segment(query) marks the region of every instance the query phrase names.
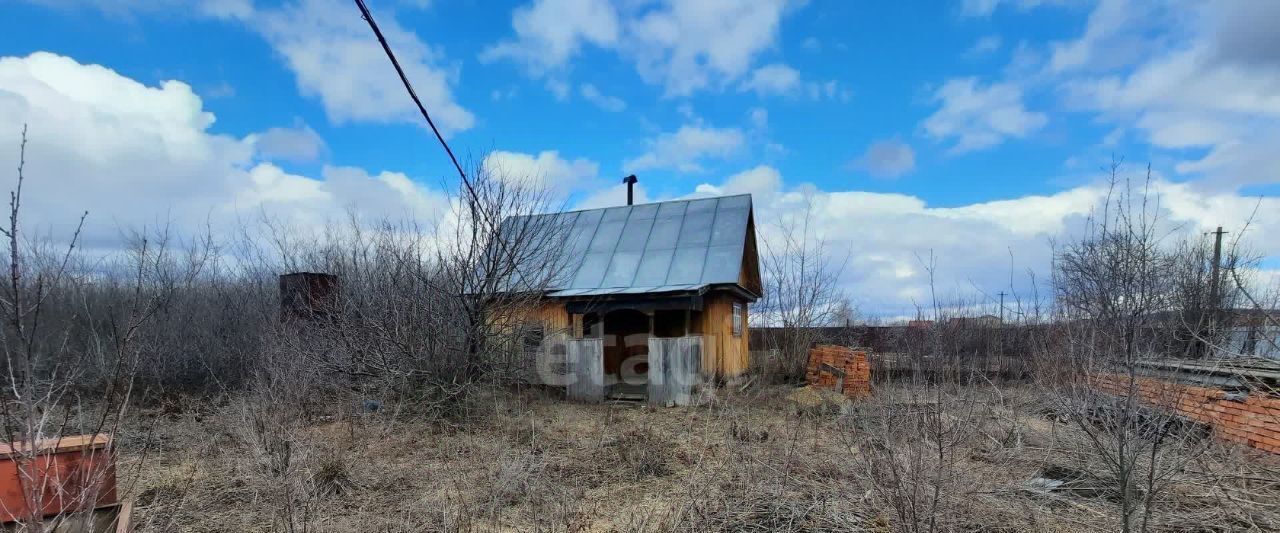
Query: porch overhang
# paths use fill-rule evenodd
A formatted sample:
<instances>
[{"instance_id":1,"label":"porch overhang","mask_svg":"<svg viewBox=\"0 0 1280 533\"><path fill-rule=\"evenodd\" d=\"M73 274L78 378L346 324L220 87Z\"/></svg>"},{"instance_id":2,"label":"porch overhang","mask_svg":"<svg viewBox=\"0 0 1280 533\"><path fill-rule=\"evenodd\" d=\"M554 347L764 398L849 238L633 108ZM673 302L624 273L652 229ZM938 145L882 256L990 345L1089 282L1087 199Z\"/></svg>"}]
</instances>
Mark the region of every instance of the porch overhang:
<instances>
[{"instance_id":1,"label":"porch overhang","mask_svg":"<svg viewBox=\"0 0 1280 533\"><path fill-rule=\"evenodd\" d=\"M641 295L627 294L598 297L568 299L565 303L566 312L573 314L583 314L591 312L601 313L621 309L631 309L641 311L664 310L692 310L701 311L703 307L703 294L687 293L685 294L653 295Z\"/></svg>"},{"instance_id":2,"label":"porch overhang","mask_svg":"<svg viewBox=\"0 0 1280 533\"><path fill-rule=\"evenodd\" d=\"M653 287L602 288L590 289L572 289L552 291L547 294L548 298L564 301L567 312L575 314L590 312L605 312L616 309L656 310L677 309L702 310L704 294L714 291L722 291L730 293L749 302L754 302L758 297L737 284L718 284L714 285L684 285Z\"/></svg>"}]
</instances>

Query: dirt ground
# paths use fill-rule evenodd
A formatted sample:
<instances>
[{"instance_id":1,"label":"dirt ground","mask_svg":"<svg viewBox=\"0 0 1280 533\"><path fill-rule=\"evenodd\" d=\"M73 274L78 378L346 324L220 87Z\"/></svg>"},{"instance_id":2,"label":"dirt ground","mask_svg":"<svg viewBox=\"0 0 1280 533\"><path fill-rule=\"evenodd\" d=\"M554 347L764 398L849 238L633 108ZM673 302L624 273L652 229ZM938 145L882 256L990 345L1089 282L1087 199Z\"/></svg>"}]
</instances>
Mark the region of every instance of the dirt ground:
<instances>
[{"instance_id":1,"label":"dirt ground","mask_svg":"<svg viewBox=\"0 0 1280 533\"><path fill-rule=\"evenodd\" d=\"M307 416L264 417L241 401L202 402L143 412L138 430L122 437L121 482L137 501L141 531L701 531L978 531L1118 531L1119 506L1105 488L1105 479L1074 480L1073 490L1044 486L1044 480L1068 471L1082 477L1101 470L1070 428L1044 409L1032 389L973 389L946 396L880 389L871 400L838 409L802 408L787 399L793 388L767 387L745 391L723 391L709 406L658 409L639 404L569 404L544 391L490 392L472 398L464 421L431 421L389 405L371 413L349 406ZM1267 531L1280 507L1280 469L1273 458L1211 442L1162 494L1154 530Z\"/></svg>"}]
</instances>

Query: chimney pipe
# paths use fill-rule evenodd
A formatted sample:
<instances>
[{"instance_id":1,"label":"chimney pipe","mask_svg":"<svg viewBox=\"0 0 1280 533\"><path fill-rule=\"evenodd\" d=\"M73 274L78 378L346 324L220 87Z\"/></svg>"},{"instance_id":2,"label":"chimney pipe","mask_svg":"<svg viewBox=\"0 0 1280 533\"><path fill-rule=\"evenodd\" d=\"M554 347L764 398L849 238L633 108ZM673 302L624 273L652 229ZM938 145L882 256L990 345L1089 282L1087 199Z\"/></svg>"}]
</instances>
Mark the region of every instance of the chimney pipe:
<instances>
[{"instance_id":1,"label":"chimney pipe","mask_svg":"<svg viewBox=\"0 0 1280 533\"><path fill-rule=\"evenodd\" d=\"M623 179L623 183L627 184L627 206L633 205L633 190L634 184L638 182L638 178L633 174L628 176Z\"/></svg>"}]
</instances>

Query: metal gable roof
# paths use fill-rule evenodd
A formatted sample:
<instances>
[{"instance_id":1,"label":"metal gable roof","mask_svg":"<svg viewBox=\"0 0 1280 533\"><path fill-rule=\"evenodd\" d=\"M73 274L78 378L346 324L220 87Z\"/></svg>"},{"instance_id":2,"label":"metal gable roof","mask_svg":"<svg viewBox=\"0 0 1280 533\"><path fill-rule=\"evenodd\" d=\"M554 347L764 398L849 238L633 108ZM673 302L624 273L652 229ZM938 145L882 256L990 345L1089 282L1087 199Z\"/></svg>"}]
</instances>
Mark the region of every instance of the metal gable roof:
<instances>
[{"instance_id":1,"label":"metal gable roof","mask_svg":"<svg viewBox=\"0 0 1280 533\"><path fill-rule=\"evenodd\" d=\"M574 296L668 292L676 290L694 290L712 284L739 284L752 204L750 194L664 202L541 215L536 217L565 232L556 244L563 268L549 287L550 296Z\"/></svg>"}]
</instances>

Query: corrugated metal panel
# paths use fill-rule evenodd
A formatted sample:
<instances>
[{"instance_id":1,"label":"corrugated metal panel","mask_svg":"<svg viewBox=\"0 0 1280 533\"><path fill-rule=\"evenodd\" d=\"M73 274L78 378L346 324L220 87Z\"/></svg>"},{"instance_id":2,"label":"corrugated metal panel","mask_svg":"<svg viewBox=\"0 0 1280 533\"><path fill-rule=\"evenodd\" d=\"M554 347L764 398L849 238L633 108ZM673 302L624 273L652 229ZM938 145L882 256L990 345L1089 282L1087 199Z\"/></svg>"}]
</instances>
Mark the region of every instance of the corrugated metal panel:
<instances>
[{"instance_id":1,"label":"corrugated metal panel","mask_svg":"<svg viewBox=\"0 0 1280 533\"><path fill-rule=\"evenodd\" d=\"M735 283L739 281L751 202L750 194L724 197L684 200L544 215L565 233L556 241L563 243L557 251L564 257L564 272L551 286L554 296L572 296L693 290L709 284ZM689 287L685 289L673 289L669 287Z\"/></svg>"}]
</instances>

